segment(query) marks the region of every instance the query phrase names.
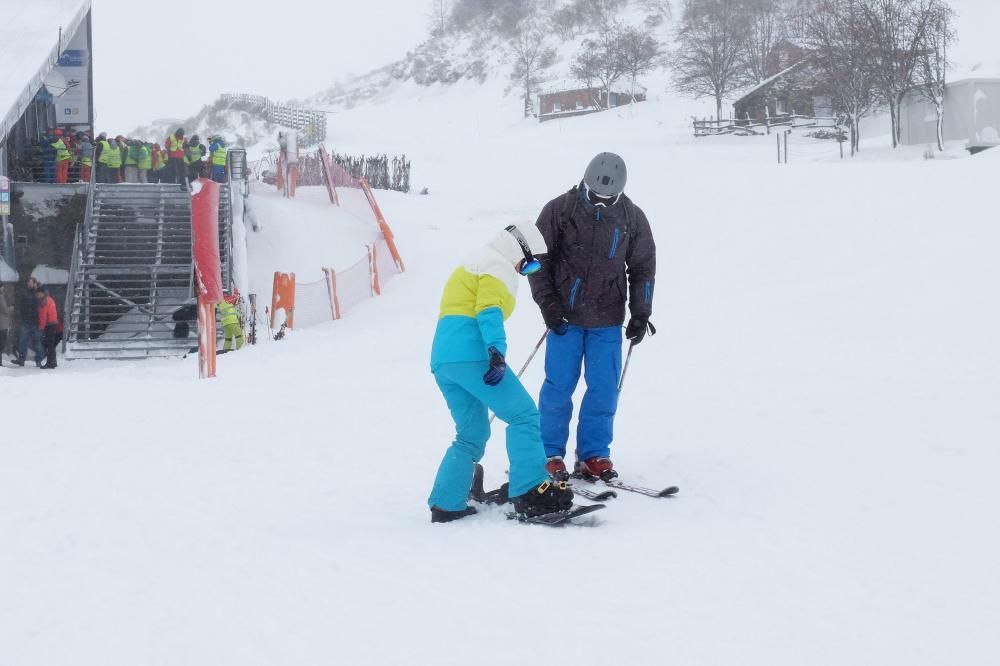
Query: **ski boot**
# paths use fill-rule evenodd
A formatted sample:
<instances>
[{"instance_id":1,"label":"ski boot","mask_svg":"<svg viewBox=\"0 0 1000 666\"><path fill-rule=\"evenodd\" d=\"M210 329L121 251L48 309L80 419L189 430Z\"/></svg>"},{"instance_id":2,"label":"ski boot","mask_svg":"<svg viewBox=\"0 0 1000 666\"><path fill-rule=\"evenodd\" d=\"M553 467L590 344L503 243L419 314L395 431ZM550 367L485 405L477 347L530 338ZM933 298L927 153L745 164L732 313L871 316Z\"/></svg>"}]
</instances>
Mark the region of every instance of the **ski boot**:
<instances>
[{"instance_id":1,"label":"ski boot","mask_svg":"<svg viewBox=\"0 0 1000 666\"><path fill-rule=\"evenodd\" d=\"M574 493L565 482L546 480L542 484L522 495L511 498L516 513L521 516L529 518L572 509Z\"/></svg>"},{"instance_id":2,"label":"ski boot","mask_svg":"<svg viewBox=\"0 0 1000 666\"><path fill-rule=\"evenodd\" d=\"M431 508L431 523L442 523L451 522L477 513L476 507L468 506L463 510L457 511L448 511L433 505Z\"/></svg>"},{"instance_id":3,"label":"ski boot","mask_svg":"<svg viewBox=\"0 0 1000 666\"><path fill-rule=\"evenodd\" d=\"M557 481L568 481L570 477L563 459L561 456L552 456L547 459L545 467L551 477Z\"/></svg>"},{"instance_id":4,"label":"ski boot","mask_svg":"<svg viewBox=\"0 0 1000 666\"><path fill-rule=\"evenodd\" d=\"M574 475L587 480L594 480L599 479L603 481L608 481L618 477L618 473L614 470L612 461L608 458L597 457L593 457L582 461L577 460L574 469Z\"/></svg>"}]
</instances>

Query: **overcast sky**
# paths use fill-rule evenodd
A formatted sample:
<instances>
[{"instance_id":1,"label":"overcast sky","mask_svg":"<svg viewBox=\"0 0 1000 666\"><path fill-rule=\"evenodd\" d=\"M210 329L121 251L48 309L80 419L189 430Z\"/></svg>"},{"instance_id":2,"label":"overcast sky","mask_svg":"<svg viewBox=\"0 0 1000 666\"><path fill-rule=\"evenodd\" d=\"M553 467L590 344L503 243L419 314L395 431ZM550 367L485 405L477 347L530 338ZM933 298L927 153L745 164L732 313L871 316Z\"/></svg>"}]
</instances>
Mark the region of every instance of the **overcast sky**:
<instances>
[{"instance_id":1,"label":"overcast sky","mask_svg":"<svg viewBox=\"0 0 1000 666\"><path fill-rule=\"evenodd\" d=\"M244 92L285 99L313 94L351 73L361 74L397 59L420 42L425 33L428 0L277 0L93 0L95 89L97 131L125 132L159 118L188 118L223 92Z\"/></svg>"}]
</instances>

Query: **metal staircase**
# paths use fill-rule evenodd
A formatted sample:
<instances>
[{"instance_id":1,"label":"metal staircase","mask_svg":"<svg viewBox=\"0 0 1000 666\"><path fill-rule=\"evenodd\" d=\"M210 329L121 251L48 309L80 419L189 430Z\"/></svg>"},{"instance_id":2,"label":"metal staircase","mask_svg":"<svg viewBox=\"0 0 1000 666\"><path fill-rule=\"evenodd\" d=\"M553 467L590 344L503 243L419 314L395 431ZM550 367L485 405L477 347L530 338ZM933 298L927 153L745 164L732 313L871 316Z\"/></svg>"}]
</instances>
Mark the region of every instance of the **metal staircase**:
<instances>
[{"instance_id":1,"label":"metal staircase","mask_svg":"<svg viewBox=\"0 0 1000 666\"><path fill-rule=\"evenodd\" d=\"M179 325L174 314L195 303L191 221L191 196L173 184L96 184L91 187L85 223L78 234L71 273L72 281L67 298L66 358L144 358L182 355L197 347L197 320L188 320ZM230 186L225 183L220 194L220 250L224 287L228 288L232 279L232 240Z\"/></svg>"}]
</instances>

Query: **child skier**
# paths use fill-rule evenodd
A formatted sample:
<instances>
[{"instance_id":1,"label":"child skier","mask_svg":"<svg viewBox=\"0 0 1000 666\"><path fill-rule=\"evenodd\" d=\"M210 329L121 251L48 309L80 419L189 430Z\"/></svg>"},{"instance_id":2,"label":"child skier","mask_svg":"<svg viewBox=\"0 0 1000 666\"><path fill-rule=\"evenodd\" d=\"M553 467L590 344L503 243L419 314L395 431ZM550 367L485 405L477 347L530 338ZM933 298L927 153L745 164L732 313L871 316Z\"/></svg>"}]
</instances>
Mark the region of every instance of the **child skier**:
<instances>
[{"instance_id":1,"label":"child skier","mask_svg":"<svg viewBox=\"0 0 1000 666\"><path fill-rule=\"evenodd\" d=\"M509 226L475 256L452 273L445 287L431 355L431 369L456 423L456 437L441 462L428 502L434 522L449 522L477 512L467 504L475 463L481 460L490 434L489 409L508 425L506 434L510 473L508 494L518 514L536 516L572 507L573 494L566 484L553 482L545 469L546 459L541 439L538 408L517 377L507 370L504 322L514 310L519 275L529 275L541 268L536 255L547 252L543 237L535 226L527 223Z\"/></svg>"}]
</instances>

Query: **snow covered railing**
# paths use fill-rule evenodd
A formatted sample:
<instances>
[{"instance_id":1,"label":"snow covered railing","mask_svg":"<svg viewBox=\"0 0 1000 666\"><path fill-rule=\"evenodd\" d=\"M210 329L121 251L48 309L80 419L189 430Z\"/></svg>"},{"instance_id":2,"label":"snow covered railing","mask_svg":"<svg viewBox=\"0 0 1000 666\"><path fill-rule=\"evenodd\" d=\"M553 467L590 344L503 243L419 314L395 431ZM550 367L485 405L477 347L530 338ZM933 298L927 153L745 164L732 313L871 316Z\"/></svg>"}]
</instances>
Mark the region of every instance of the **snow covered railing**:
<instances>
[{"instance_id":1,"label":"snow covered railing","mask_svg":"<svg viewBox=\"0 0 1000 666\"><path fill-rule=\"evenodd\" d=\"M694 137L726 135L732 134L740 136L761 136L771 133L772 128L790 128L794 129L821 128L836 130L842 129L839 119L835 117L807 116L795 114L786 114L773 117L766 117L762 120L748 119L699 120L693 117Z\"/></svg>"},{"instance_id":2,"label":"snow covered railing","mask_svg":"<svg viewBox=\"0 0 1000 666\"><path fill-rule=\"evenodd\" d=\"M327 129L327 118L325 112L317 110L299 108L278 104L263 96L244 94L232 94L228 93L221 96L223 101L233 104L239 104L261 111L268 122L289 128L302 131L301 144L305 146L314 145L325 140Z\"/></svg>"}]
</instances>

